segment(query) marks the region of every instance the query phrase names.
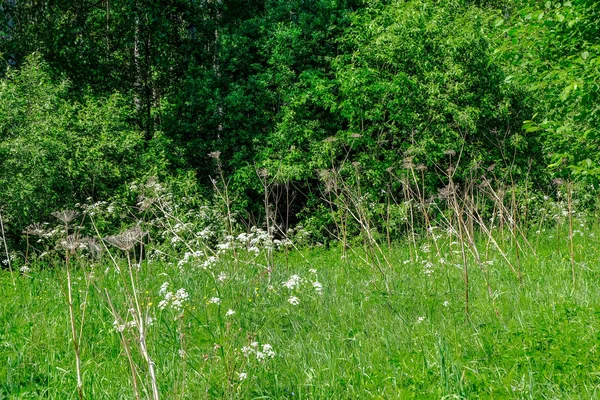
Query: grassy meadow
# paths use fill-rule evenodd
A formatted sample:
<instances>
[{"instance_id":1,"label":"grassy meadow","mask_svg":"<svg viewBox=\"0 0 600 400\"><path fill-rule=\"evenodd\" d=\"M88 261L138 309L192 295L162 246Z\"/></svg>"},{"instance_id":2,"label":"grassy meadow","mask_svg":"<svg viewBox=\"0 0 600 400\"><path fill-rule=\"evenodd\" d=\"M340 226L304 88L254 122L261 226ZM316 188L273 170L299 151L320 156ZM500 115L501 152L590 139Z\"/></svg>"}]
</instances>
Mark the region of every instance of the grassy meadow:
<instances>
[{"instance_id":1,"label":"grassy meadow","mask_svg":"<svg viewBox=\"0 0 600 400\"><path fill-rule=\"evenodd\" d=\"M600 299L600 230L580 222L574 230L572 244L566 223L534 232L526 238L496 232L495 240L478 235L474 253L454 236L441 232L420 236L374 252L359 244L345 251L342 246L271 249L259 230L233 238L210 257L201 250L170 261L164 252L149 253L138 265L135 252L111 247L95 260L77 250L39 260L24 268L15 263L1 272L0 338L0 399L42 398L55 399L78 398L74 330L80 362L82 396L89 399L150 398L154 395L171 399L225 398L234 399L551 398L597 398L600 385L600 351L598 347ZM468 314L465 297L465 264L468 272ZM69 286L72 293L72 319L69 306ZM140 349L140 335L144 336L145 351ZM384 267L374 261L385 258Z\"/></svg>"}]
</instances>

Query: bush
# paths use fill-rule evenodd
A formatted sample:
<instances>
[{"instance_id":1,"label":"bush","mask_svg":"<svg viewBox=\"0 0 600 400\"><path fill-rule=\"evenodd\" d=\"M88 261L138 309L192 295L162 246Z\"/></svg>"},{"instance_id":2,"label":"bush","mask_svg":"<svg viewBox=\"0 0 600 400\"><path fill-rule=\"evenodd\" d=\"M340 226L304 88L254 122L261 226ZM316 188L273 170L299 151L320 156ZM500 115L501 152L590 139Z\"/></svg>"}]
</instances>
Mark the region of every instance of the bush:
<instances>
[{"instance_id":1,"label":"bush","mask_svg":"<svg viewBox=\"0 0 600 400\"><path fill-rule=\"evenodd\" d=\"M141 134L128 123L133 112L118 93L105 98L97 99L85 96L82 102L70 101L68 97L69 82L65 80L54 82L39 56L32 55L20 70L9 69L5 78L0 81L0 174L0 205L3 209L11 230L20 229L32 222L46 219L51 212L89 198L106 198L123 183L141 172L143 141Z\"/></svg>"}]
</instances>

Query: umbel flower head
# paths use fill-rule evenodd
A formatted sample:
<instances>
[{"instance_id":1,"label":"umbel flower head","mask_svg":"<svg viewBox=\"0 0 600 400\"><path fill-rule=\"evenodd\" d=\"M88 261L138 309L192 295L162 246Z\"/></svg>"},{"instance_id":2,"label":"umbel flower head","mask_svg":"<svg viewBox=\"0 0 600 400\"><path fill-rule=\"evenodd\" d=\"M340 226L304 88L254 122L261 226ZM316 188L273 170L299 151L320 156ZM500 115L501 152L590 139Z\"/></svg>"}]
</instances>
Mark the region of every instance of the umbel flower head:
<instances>
[{"instance_id":1,"label":"umbel flower head","mask_svg":"<svg viewBox=\"0 0 600 400\"><path fill-rule=\"evenodd\" d=\"M77 234L73 234L68 236L63 240L61 241L60 245L65 249L69 251L73 252L79 248L81 244L81 241Z\"/></svg>"},{"instance_id":2,"label":"umbel flower head","mask_svg":"<svg viewBox=\"0 0 600 400\"><path fill-rule=\"evenodd\" d=\"M74 219L79 216L79 212L72 210L63 210L61 211L57 211L52 213L53 216L62 222L66 225L67 225Z\"/></svg>"},{"instance_id":3,"label":"umbel flower head","mask_svg":"<svg viewBox=\"0 0 600 400\"><path fill-rule=\"evenodd\" d=\"M106 237L105 240L114 246L124 251L129 251L148 233L143 231L139 226L135 226L130 228L118 235Z\"/></svg>"},{"instance_id":4,"label":"umbel flower head","mask_svg":"<svg viewBox=\"0 0 600 400\"><path fill-rule=\"evenodd\" d=\"M23 233L27 235L30 235L41 236L44 234L45 230L42 224L38 223L34 223L26 227L22 232Z\"/></svg>"}]
</instances>

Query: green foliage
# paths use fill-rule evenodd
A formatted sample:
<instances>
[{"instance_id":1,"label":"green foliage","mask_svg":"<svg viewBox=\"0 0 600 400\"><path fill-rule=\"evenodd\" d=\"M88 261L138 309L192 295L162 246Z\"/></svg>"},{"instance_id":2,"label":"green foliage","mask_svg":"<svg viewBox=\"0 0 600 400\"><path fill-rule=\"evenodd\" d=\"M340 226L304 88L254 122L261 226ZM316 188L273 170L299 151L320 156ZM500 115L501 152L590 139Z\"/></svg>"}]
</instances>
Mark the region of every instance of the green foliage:
<instances>
[{"instance_id":1,"label":"green foliage","mask_svg":"<svg viewBox=\"0 0 600 400\"><path fill-rule=\"evenodd\" d=\"M46 220L51 212L89 198L108 198L125 182L138 174L143 166L142 137L129 123L131 112L119 94L100 99L86 98L81 102L69 101L67 95L69 85L68 81L53 82L47 72L46 66L38 56L32 56L20 70L10 69L0 84L0 174L1 207L5 208L13 227L21 228L29 222Z\"/></svg>"},{"instance_id":2,"label":"green foliage","mask_svg":"<svg viewBox=\"0 0 600 400\"><path fill-rule=\"evenodd\" d=\"M578 0L563 2L544 1L516 2L514 14L497 19L496 24L504 28L497 55L511 73L506 79L520 83L530 91L530 101L536 105L535 114L524 122L523 130L543 137L543 150L551 167L559 175L570 173L575 177L597 181L600 176L599 128L600 118L599 96L600 92L600 9L595 1Z\"/></svg>"},{"instance_id":3,"label":"green foliage","mask_svg":"<svg viewBox=\"0 0 600 400\"><path fill-rule=\"evenodd\" d=\"M313 176L315 169L332 168L339 160L359 161L365 179L376 193L387 186L387 168L401 168L405 157L412 157L412 162L425 164L433 170L447 167L446 150L462 153L462 166L478 164L488 166L500 160L512 170L504 172L516 178L525 174L528 163L536 164L537 135L520 132L521 121L528 113L521 94L513 85L506 83L504 74L499 65L493 61L487 37L486 16L481 9L458 2L392 2L388 5L375 4L351 15L351 27L345 30L339 42L342 52L330 61L330 71L304 71L300 76L300 84L286 95L277 127L263 148L263 157L296 166L304 177ZM440 182L430 182L434 190Z\"/></svg>"}]
</instances>

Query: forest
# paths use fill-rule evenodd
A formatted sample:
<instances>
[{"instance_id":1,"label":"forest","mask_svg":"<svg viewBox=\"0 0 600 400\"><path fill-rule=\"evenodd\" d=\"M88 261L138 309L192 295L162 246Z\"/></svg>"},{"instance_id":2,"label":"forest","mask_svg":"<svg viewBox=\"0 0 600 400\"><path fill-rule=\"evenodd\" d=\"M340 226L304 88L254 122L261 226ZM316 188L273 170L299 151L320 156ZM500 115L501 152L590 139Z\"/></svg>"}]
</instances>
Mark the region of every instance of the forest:
<instances>
[{"instance_id":1,"label":"forest","mask_svg":"<svg viewBox=\"0 0 600 400\"><path fill-rule=\"evenodd\" d=\"M600 395L600 317L600 98L600 3L595 1L485 0L0 0L0 288L0 399L46 398L51 399L190 399L595 398Z\"/></svg>"}]
</instances>

